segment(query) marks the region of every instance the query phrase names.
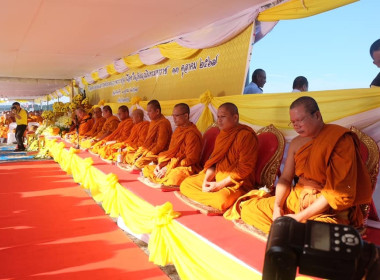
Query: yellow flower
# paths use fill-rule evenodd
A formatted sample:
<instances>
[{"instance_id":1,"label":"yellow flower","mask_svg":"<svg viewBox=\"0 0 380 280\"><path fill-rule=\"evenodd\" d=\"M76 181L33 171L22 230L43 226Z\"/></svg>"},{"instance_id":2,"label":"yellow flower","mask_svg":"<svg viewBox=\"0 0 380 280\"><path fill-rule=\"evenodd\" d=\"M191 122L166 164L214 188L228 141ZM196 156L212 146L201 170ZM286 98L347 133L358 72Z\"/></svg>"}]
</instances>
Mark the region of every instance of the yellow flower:
<instances>
[{"instance_id":1,"label":"yellow flower","mask_svg":"<svg viewBox=\"0 0 380 280\"><path fill-rule=\"evenodd\" d=\"M90 99L86 98L82 100L81 104L84 105L88 105L89 104L89 100Z\"/></svg>"},{"instance_id":2,"label":"yellow flower","mask_svg":"<svg viewBox=\"0 0 380 280\"><path fill-rule=\"evenodd\" d=\"M44 111L41 115L42 118L46 120L52 120L54 117L54 113L51 111Z\"/></svg>"}]
</instances>

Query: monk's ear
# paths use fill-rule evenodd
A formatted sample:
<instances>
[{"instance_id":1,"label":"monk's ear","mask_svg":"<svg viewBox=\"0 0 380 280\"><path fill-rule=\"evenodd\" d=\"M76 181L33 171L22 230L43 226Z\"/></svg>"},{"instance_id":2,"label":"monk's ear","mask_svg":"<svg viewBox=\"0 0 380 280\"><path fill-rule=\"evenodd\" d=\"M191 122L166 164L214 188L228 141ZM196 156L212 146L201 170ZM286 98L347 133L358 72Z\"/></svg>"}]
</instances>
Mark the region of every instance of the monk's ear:
<instances>
[{"instance_id":1,"label":"monk's ear","mask_svg":"<svg viewBox=\"0 0 380 280\"><path fill-rule=\"evenodd\" d=\"M239 122L239 115L238 114L234 114L233 117L233 119L235 122Z\"/></svg>"},{"instance_id":2,"label":"monk's ear","mask_svg":"<svg viewBox=\"0 0 380 280\"><path fill-rule=\"evenodd\" d=\"M320 111L316 111L318 112L315 112L315 114L317 117L317 119L322 119L322 117Z\"/></svg>"}]
</instances>

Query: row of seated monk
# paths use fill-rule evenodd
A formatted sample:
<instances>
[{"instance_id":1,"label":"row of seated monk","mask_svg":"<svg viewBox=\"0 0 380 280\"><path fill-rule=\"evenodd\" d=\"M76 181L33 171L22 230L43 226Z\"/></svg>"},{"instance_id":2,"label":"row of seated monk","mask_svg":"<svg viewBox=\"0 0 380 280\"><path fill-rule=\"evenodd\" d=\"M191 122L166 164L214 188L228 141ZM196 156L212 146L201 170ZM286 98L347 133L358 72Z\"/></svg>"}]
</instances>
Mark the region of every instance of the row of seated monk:
<instances>
[{"instance_id":1,"label":"row of seated monk","mask_svg":"<svg viewBox=\"0 0 380 280\"><path fill-rule=\"evenodd\" d=\"M103 106L103 117L100 107L94 110L95 119L91 119L82 108L77 110L79 130L67 133L66 138L72 142L80 141L81 148L85 148L106 160L116 161L119 156L119 165L128 170L141 172L142 176L141 181L148 185L168 191L177 189L177 196L195 208L208 209L209 213L219 214L230 220L240 220L268 234L272 221L280 216L287 215L298 221L314 220L332 223L347 224L362 228L365 217L361 205L368 205L371 201L374 188L368 170L360 155L360 144L357 136L348 129L337 125L325 124L317 103L313 98L305 96L297 99L289 106L290 124L298 134L290 143L283 171L274 187L275 175L267 187L276 190L274 194L264 188L259 188L262 181L259 177L263 169L262 160L266 151L259 147L266 144L259 142L257 133L249 126L239 123L239 109L232 103L224 103L218 108L217 117L218 133L211 149L205 149L204 138L196 126L189 121L190 111L188 104L181 103L174 106L172 115L176 128L173 133L170 122L161 113L160 103L156 100L150 101L147 106L147 113L151 121L144 121L144 113L139 108L133 111L130 119L128 107L120 105L117 118L109 106ZM283 148L277 155L277 163L271 173L277 175L283 154ZM294 185L293 180L297 176L298 182Z\"/></svg>"}]
</instances>

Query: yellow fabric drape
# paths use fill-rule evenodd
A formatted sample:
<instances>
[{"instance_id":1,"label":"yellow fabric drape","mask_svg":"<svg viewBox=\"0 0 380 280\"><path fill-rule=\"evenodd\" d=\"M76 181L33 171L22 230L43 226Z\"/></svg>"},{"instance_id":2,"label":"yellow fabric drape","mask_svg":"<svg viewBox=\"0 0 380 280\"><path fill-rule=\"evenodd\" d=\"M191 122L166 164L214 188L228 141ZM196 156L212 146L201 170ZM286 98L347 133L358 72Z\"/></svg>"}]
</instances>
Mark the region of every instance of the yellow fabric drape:
<instances>
[{"instance_id":1,"label":"yellow fabric drape","mask_svg":"<svg viewBox=\"0 0 380 280\"><path fill-rule=\"evenodd\" d=\"M82 77L82 80L81 78L83 85L87 86L88 84L88 83L84 77Z\"/></svg>"},{"instance_id":2,"label":"yellow fabric drape","mask_svg":"<svg viewBox=\"0 0 380 280\"><path fill-rule=\"evenodd\" d=\"M161 54L165 57L172 59L185 59L190 57L195 54L198 50L199 49L194 49L183 47L177 43L175 42L169 42L171 43L161 44L157 46L160 50Z\"/></svg>"},{"instance_id":3,"label":"yellow fabric drape","mask_svg":"<svg viewBox=\"0 0 380 280\"><path fill-rule=\"evenodd\" d=\"M63 89L61 89L59 90L63 97L64 96L69 96L69 94Z\"/></svg>"},{"instance_id":4,"label":"yellow fabric drape","mask_svg":"<svg viewBox=\"0 0 380 280\"><path fill-rule=\"evenodd\" d=\"M107 73L111 75L117 74L117 72L115 68L114 64L110 64L106 66Z\"/></svg>"},{"instance_id":5,"label":"yellow fabric drape","mask_svg":"<svg viewBox=\"0 0 380 280\"><path fill-rule=\"evenodd\" d=\"M208 106L212 101L213 97L210 91L208 89L206 92L201 95L199 101L204 105L204 109L199 119L196 124L201 133L204 133L207 129L214 121L213 115L210 110Z\"/></svg>"},{"instance_id":6,"label":"yellow fabric drape","mask_svg":"<svg viewBox=\"0 0 380 280\"><path fill-rule=\"evenodd\" d=\"M181 214L175 211L171 203L167 202L162 205L154 207L118 183L116 175L112 174L107 175L92 166L93 161L89 158L83 159L76 155L77 150L73 149L69 150L63 148L64 144L55 140L47 140L46 144L54 160L71 172L76 181L84 187L91 189L91 195L101 197L103 209L113 217L121 216L127 227L135 233L150 234L149 244L150 260L156 264L161 265L174 264L182 280L184 279L261 279L260 273L237 262L219 251L174 220Z\"/></svg>"},{"instance_id":7,"label":"yellow fabric drape","mask_svg":"<svg viewBox=\"0 0 380 280\"><path fill-rule=\"evenodd\" d=\"M140 60L140 59L138 54L134 55L133 55L125 57L123 59L125 63L128 68L137 68L143 65L145 64Z\"/></svg>"},{"instance_id":8,"label":"yellow fabric drape","mask_svg":"<svg viewBox=\"0 0 380 280\"><path fill-rule=\"evenodd\" d=\"M96 82L99 80L100 80L100 79L99 75L97 71L94 72L93 73L92 71L91 76L95 83Z\"/></svg>"},{"instance_id":9,"label":"yellow fabric drape","mask_svg":"<svg viewBox=\"0 0 380 280\"><path fill-rule=\"evenodd\" d=\"M289 119L289 107L292 102L299 97L305 95L305 93L288 93L268 94L240 95L216 97L212 97L211 93L204 93L200 99L189 99L165 101L160 102L163 114L166 116L171 116L174 105L183 101L191 107L201 103L206 104L209 102L216 110L222 103L231 102L238 106L239 111L240 121L255 126L265 126L272 124L282 130L293 130L288 127ZM325 122L328 123L373 109L378 108L380 103L380 87L372 87L374 88L320 91L308 92L307 95L313 97L318 103ZM213 124L214 120L206 105L205 108L197 122L197 126L201 131ZM121 104L116 103L107 103L115 111ZM138 104L145 109L148 101L142 101ZM130 103L124 103L129 107L133 104ZM336 108L337 104L339 104L339 109Z\"/></svg>"},{"instance_id":10,"label":"yellow fabric drape","mask_svg":"<svg viewBox=\"0 0 380 280\"><path fill-rule=\"evenodd\" d=\"M274 21L291 19L295 19L307 17L331 10L357 1L359 0L333 0L335 1L327 0L291 0L281 4L268 9L260 13L258 17L258 21Z\"/></svg>"}]
</instances>

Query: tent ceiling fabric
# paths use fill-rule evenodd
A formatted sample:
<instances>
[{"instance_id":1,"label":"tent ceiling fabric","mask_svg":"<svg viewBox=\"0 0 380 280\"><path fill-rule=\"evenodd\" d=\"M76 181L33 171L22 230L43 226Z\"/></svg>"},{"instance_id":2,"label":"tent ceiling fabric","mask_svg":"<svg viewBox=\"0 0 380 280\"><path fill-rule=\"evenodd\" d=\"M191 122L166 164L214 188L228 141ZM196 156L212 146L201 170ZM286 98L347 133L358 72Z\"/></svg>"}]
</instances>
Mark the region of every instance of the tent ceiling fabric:
<instances>
[{"instance_id":1,"label":"tent ceiling fabric","mask_svg":"<svg viewBox=\"0 0 380 280\"><path fill-rule=\"evenodd\" d=\"M62 88L69 84L71 80L67 80L61 79L57 80L51 79L42 79L20 78L6 78L0 77L0 97L12 97L12 99L35 99L42 95L47 95L53 92L58 89ZM13 94L9 94L10 91Z\"/></svg>"},{"instance_id":2,"label":"tent ceiling fabric","mask_svg":"<svg viewBox=\"0 0 380 280\"><path fill-rule=\"evenodd\" d=\"M222 0L195 0L189 1L167 0L145 0L137 1L115 0L2 0L0 14L0 77L34 78L51 79L69 79L83 75L112 62L117 59L154 44L198 29L223 18L229 17L243 10L261 3L265 4L271 1L261 0L242 0L238 1ZM14 95L10 89L8 95Z\"/></svg>"}]
</instances>

